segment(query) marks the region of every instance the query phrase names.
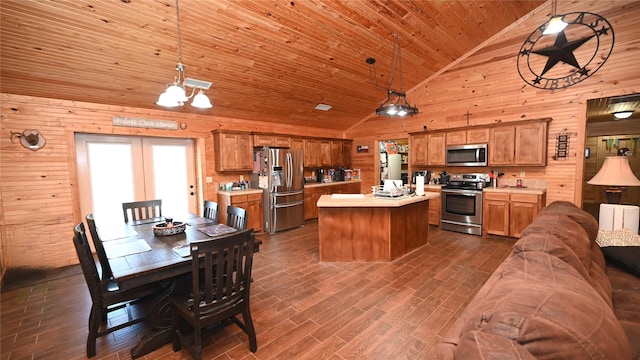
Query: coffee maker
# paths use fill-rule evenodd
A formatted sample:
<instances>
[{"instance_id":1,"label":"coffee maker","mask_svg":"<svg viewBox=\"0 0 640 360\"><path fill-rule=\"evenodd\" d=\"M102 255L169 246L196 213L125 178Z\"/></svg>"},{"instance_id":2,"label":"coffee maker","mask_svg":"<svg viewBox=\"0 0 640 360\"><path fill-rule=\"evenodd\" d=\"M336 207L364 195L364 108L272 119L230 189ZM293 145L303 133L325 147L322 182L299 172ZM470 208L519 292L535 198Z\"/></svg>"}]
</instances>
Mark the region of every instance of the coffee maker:
<instances>
[{"instance_id":1,"label":"coffee maker","mask_svg":"<svg viewBox=\"0 0 640 360\"><path fill-rule=\"evenodd\" d=\"M316 169L316 180L318 183L322 183L324 180L325 171L323 168L320 168Z\"/></svg>"}]
</instances>

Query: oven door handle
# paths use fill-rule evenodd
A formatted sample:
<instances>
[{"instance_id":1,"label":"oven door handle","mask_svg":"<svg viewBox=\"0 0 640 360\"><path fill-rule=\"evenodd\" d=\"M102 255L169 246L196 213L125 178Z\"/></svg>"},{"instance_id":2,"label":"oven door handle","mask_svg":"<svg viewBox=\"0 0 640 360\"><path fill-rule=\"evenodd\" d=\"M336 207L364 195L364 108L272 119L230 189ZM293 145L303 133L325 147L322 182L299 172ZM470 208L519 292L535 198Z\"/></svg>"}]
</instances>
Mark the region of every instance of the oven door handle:
<instances>
[{"instance_id":1,"label":"oven door handle","mask_svg":"<svg viewBox=\"0 0 640 360\"><path fill-rule=\"evenodd\" d=\"M482 196L482 192L471 191L465 190L453 190L455 191L447 190L441 190L442 193L458 195L462 195L472 197L474 197L478 195Z\"/></svg>"}]
</instances>

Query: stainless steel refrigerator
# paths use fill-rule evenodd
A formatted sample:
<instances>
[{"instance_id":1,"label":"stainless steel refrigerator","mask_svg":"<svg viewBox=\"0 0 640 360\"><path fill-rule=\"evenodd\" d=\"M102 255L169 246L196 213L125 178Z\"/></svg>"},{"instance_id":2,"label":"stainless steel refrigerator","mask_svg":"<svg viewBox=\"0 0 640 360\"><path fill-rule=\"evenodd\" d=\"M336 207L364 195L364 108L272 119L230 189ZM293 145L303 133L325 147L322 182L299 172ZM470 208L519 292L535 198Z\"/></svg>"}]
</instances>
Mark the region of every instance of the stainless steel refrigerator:
<instances>
[{"instance_id":1,"label":"stainless steel refrigerator","mask_svg":"<svg viewBox=\"0 0 640 360\"><path fill-rule=\"evenodd\" d=\"M304 225L304 184L303 167L304 155L302 151L293 151L286 147L256 147L253 152L254 164L251 176L251 184L253 188L263 188L263 213L265 231L272 233L297 227Z\"/></svg>"}]
</instances>

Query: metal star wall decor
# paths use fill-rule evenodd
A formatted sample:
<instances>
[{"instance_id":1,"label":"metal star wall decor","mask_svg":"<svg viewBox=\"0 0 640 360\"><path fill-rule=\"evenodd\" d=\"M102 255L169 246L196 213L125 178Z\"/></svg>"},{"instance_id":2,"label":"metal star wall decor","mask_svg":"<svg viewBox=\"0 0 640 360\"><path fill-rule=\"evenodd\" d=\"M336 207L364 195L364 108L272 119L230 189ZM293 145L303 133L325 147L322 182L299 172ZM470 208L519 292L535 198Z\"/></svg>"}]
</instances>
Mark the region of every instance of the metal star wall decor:
<instances>
[{"instance_id":1,"label":"metal star wall decor","mask_svg":"<svg viewBox=\"0 0 640 360\"><path fill-rule=\"evenodd\" d=\"M518 56L517 66L520 77L528 84L534 87L547 90L554 90L568 87L584 81L602 67L612 52L614 41L614 34L612 26L606 19L599 15L587 12L566 13L563 18L568 25L564 30L556 34L543 35L543 31L547 28L549 21L543 24L530 34L521 47Z\"/></svg>"}]
</instances>

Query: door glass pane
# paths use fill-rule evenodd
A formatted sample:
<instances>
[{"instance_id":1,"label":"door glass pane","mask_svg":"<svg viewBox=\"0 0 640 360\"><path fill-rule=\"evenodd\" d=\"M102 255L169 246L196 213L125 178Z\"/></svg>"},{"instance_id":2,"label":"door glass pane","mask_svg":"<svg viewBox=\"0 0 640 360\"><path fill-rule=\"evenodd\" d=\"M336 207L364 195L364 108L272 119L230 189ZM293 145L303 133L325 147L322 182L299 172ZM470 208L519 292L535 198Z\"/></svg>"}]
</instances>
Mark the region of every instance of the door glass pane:
<instances>
[{"instance_id":1,"label":"door glass pane","mask_svg":"<svg viewBox=\"0 0 640 360\"><path fill-rule=\"evenodd\" d=\"M187 175L186 152L187 148L183 145L159 145L155 144L151 146L152 151L153 173L155 192L155 198L163 200L163 215L172 216L178 221L181 220L176 217L189 213L188 193L189 189Z\"/></svg>"},{"instance_id":2,"label":"door glass pane","mask_svg":"<svg viewBox=\"0 0 640 360\"><path fill-rule=\"evenodd\" d=\"M90 181L94 217L102 221L117 222L123 220L122 209L122 203L130 201L135 198L134 193L132 153L132 145L124 143L102 143L88 142L87 146Z\"/></svg>"}]
</instances>

